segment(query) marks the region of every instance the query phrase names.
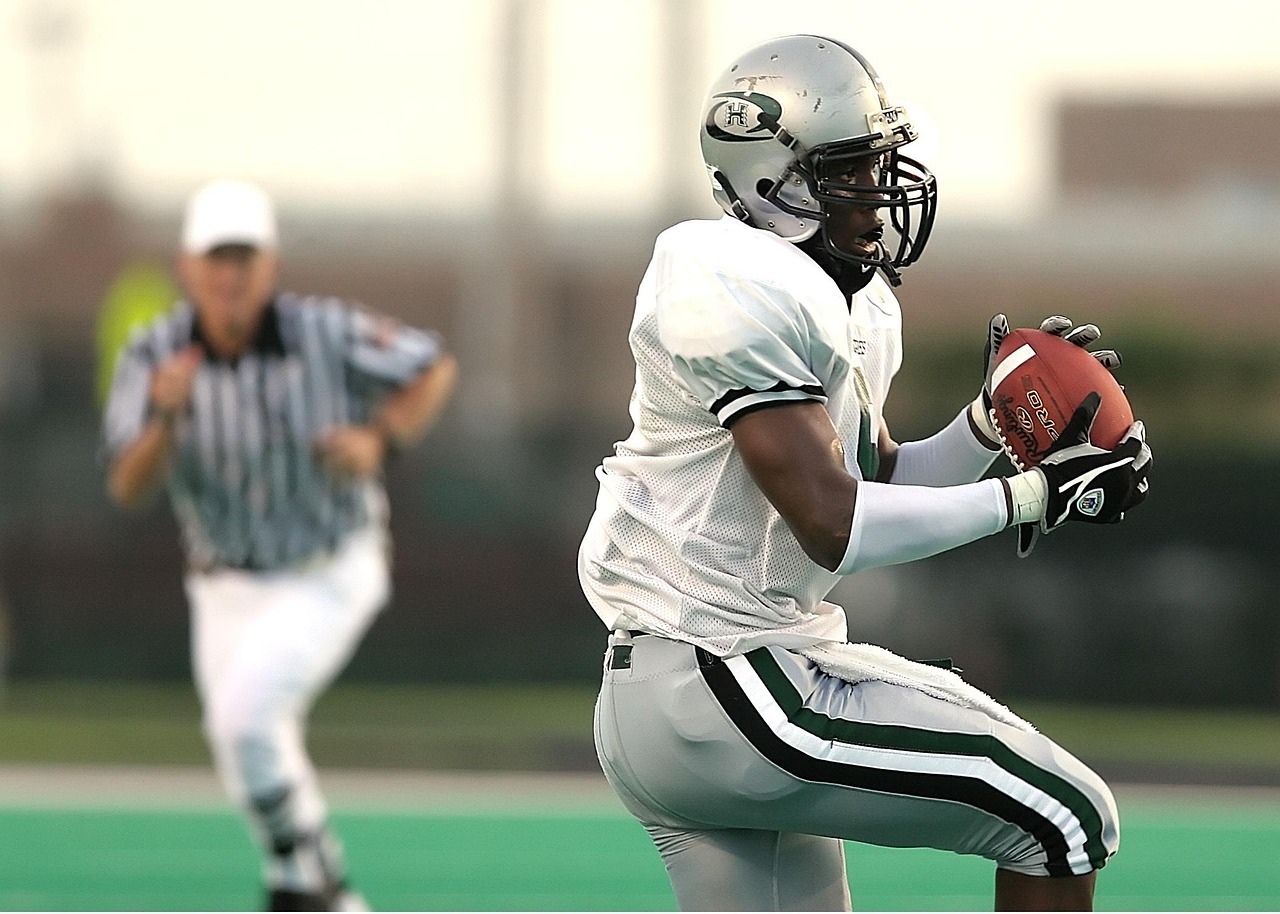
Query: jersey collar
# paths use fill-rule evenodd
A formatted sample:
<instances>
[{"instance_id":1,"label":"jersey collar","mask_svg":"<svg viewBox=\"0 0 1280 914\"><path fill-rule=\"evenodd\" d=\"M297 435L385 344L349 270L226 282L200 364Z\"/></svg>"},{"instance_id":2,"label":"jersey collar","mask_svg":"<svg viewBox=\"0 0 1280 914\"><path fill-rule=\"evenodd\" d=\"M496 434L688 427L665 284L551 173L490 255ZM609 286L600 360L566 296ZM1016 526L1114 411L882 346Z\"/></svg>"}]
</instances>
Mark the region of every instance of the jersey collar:
<instances>
[{"instance_id":1,"label":"jersey collar","mask_svg":"<svg viewBox=\"0 0 1280 914\"><path fill-rule=\"evenodd\" d=\"M867 286L875 276L875 267L867 268L857 264L841 260L827 251L819 235L815 235L806 240L796 243L797 247L814 261L835 283L845 298L847 305L851 307L851 297Z\"/></svg>"},{"instance_id":2,"label":"jersey collar","mask_svg":"<svg viewBox=\"0 0 1280 914\"><path fill-rule=\"evenodd\" d=\"M277 299L273 296L263 311L256 335L245 352L255 352L261 355L285 355L287 351L281 330ZM216 352L209 342L200 322L199 311L193 307L191 342L200 346L208 360L233 363L236 359L227 359Z\"/></svg>"}]
</instances>

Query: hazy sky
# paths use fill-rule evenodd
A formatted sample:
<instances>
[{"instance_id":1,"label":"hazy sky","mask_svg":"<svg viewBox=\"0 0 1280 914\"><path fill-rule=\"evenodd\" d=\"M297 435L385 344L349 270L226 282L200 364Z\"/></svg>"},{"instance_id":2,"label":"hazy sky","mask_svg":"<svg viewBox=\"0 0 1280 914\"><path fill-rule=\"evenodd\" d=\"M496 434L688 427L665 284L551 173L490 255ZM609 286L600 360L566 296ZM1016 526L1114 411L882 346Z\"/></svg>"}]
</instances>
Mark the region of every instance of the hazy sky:
<instances>
[{"instance_id":1,"label":"hazy sky","mask_svg":"<svg viewBox=\"0 0 1280 914\"><path fill-rule=\"evenodd\" d=\"M497 23L506 0L219 0L0 0L0 198L23 199L80 159L103 169L114 188L141 204L169 207L206 176L229 173L262 181L282 200L324 201L335 205L463 208L492 203L498 129L520 96L501 90ZM1195 9L1163 0L936 0L764 2L757 0L705 0L699 42L705 53L689 64L692 84L673 109L659 95L654 32L660 0L535 0L544 11L540 30L528 36L545 64L536 116L544 125L539 203L556 213L647 207L656 197L663 118L687 121L686 141L672 150L681 174L700 187L701 168L696 141L697 112L705 86L736 52L767 37L793 32L824 32L856 46L877 66L893 95L922 109L933 132L916 152L935 169L949 209L1016 218L1044 201L1053 158L1045 131L1055 97L1152 94L1174 100L1280 95L1280 7L1257 0L1222 0ZM67 12L77 24L78 41L31 50L40 11Z\"/></svg>"}]
</instances>

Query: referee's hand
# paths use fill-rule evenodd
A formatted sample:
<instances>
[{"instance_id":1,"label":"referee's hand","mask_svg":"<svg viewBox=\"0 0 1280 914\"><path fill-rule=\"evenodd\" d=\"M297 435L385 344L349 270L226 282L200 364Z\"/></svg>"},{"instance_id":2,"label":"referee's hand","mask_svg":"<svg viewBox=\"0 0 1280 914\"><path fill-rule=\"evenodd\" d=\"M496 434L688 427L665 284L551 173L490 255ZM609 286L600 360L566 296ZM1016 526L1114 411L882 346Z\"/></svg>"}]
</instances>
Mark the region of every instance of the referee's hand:
<instances>
[{"instance_id":1,"label":"referee's hand","mask_svg":"<svg viewBox=\"0 0 1280 914\"><path fill-rule=\"evenodd\" d=\"M156 367L151 377L149 393L152 409L158 414L169 418L186 411L190 401L195 374L203 359L203 352L198 345L192 344L177 352Z\"/></svg>"},{"instance_id":2,"label":"referee's hand","mask_svg":"<svg viewBox=\"0 0 1280 914\"><path fill-rule=\"evenodd\" d=\"M332 471L339 475L355 477L371 477L380 470L385 456L385 439L377 430L368 426L345 425L332 428L318 436L315 441L315 451L320 460Z\"/></svg>"}]
</instances>

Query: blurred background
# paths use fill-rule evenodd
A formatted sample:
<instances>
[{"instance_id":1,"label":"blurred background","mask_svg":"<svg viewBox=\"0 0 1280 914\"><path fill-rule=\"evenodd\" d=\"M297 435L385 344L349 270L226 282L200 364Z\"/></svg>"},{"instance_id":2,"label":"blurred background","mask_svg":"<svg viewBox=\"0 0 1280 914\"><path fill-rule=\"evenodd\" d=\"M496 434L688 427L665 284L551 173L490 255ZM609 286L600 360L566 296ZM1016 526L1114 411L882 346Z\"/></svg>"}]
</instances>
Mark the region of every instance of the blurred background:
<instances>
[{"instance_id":1,"label":"blurred background","mask_svg":"<svg viewBox=\"0 0 1280 914\"><path fill-rule=\"evenodd\" d=\"M887 413L901 441L934 432L977 392L986 319L999 309L1025 327L1054 312L1100 324L1156 455L1151 499L1120 527L1055 532L1028 561L1016 561L1011 535L843 582L832 597L848 609L854 635L915 657L953 656L975 684L1075 735L1105 773L1142 779L1280 784L1280 528L1280 57L1273 46L1280 13L1250 0L1220 0L1206 16L1175 15L1158 0L956 4L733 0L485 0L438 2L0 0L0 601L7 694L0 708L5 760L202 761L188 677L187 622L176 527L164 502L131 516L108 505L97 447L100 399L112 357L130 322L169 306L181 205L192 188L216 175L258 180L277 198L287 288L348 297L443 334L462 364L458 396L428 442L389 467L396 545L395 598L316 717L321 764L591 769L590 706L605 634L577 587L573 558L594 503L593 466L625 435L632 368L626 342L634 294L657 232L680 219L715 216L696 144L703 90L738 50L776 34L826 32L862 50L926 129L916 154L938 174L941 214L927 253L900 288L908 353ZM521 752L495 761L487 736L462 730L476 705L506 709ZM367 729L390 715L395 733Z\"/></svg>"}]
</instances>

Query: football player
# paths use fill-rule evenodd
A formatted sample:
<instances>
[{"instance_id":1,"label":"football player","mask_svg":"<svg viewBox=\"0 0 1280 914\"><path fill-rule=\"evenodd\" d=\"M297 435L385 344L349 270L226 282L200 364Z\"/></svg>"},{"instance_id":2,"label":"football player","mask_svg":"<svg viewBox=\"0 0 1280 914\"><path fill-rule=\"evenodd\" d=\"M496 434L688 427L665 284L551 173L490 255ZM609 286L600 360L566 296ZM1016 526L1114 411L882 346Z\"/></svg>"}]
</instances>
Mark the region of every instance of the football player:
<instances>
[{"instance_id":1,"label":"football player","mask_svg":"<svg viewBox=\"0 0 1280 914\"><path fill-rule=\"evenodd\" d=\"M840 576L937 554L1013 526L1044 533L1067 521L1115 522L1144 498L1150 454L1138 422L1113 452L1088 442L1097 398L1081 404L1055 450L1037 469L1005 478L982 478L1000 451L989 408L991 361L1009 325L1000 314L988 326L986 382L978 397L932 438L896 444L882 411L902 355L900 310L892 289L925 249L936 213L936 181L927 168L902 152L918 131L864 57L840 40L798 34L765 42L739 56L711 86L700 126L702 150L722 219L686 221L661 233L640 287L629 339L636 365L631 434L597 470L600 495L579 553L580 584L611 633L594 727L602 768L624 804L650 832L683 910L850 909L842 838L883 845L940 848L993 860L997 908L1087 910L1096 873L1118 849L1118 821L1112 794L1096 774L1023 720L949 671L909 661L874 645L849 644L844 610L823 600ZM1043 326L1084 345L1097 338L1096 328L1054 318ZM1086 516L1073 502L1084 482L1105 494L1103 509Z\"/></svg>"}]
</instances>

